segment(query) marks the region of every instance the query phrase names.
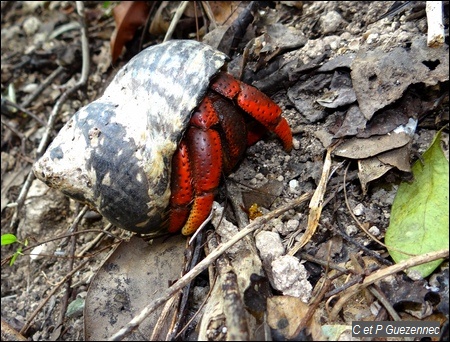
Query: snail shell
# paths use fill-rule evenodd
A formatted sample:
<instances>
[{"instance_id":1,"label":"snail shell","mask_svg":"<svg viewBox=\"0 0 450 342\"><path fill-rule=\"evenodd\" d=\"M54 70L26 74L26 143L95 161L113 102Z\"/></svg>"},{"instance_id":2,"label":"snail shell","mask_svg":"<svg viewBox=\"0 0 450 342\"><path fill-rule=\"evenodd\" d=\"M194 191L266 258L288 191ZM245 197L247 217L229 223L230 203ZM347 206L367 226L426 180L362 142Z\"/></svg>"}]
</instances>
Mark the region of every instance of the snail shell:
<instances>
[{"instance_id":1,"label":"snail shell","mask_svg":"<svg viewBox=\"0 0 450 342\"><path fill-rule=\"evenodd\" d=\"M145 234L159 229L166 218L170 195L170 181L172 156L177 148L193 112L204 96L212 77L221 69L228 57L207 45L194 41L174 40L145 49L128 62L117 74L100 98L79 110L65 125L43 155L32 167L36 177L70 197L93 206L112 223L124 229Z\"/></svg>"}]
</instances>

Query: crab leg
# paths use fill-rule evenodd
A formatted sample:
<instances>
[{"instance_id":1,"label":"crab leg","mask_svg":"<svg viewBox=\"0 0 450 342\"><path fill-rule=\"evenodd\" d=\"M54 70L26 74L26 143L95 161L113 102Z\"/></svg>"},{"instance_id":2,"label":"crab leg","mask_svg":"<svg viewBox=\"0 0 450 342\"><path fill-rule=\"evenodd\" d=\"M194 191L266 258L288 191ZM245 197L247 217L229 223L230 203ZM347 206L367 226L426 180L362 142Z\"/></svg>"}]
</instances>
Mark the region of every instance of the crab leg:
<instances>
[{"instance_id":1,"label":"crab leg","mask_svg":"<svg viewBox=\"0 0 450 342\"><path fill-rule=\"evenodd\" d=\"M222 170L222 153L219 133L211 129L205 131L192 126L187 133L187 138L190 148L191 165L193 173L195 195L191 211L188 219L182 230L182 235L191 235L207 218L211 210L216 190L220 182L220 177Z\"/></svg>"},{"instance_id":2,"label":"crab leg","mask_svg":"<svg viewBox=\"0 0 450 342\"><path fill-rule=\"evenodd\" d=\"M230 99L235 99L237 103L240 107L268 129L276 134L282 140L285 151L290 151L292 148L292 133L286 119L281 116L281 108L273 102L270 98L255 88L236 80L230 75L221 71L210 85L210 88L222 95Z\"/></svg>"},{"instance_id":3,"label":"crab leg","mask_svg":"<svg viewBox=\"0 0 450 342\"><path fill-rule=\"evenodd\" d=\"M290 151L292 147L292 134L288 123L281 115L281 109L272 100L255 88L242 83L225 73L219 73L209 87L216 92L208 92L191 118L186 132L178 149L173 158L171 188L172 193L170 203L169 226L168 231L173 232L181 230L182 234L190 236L207 218L211 210L216 190L219 185L221 173L229 173L241 158L245 150L245 144L240 143L247 137L247 142L254 142L261 137L261 131L257 128L267 129L275 133L282 140L285 150ZM227 101L223 97L233 100L237 103L239 107L254 118L256 126L247 130L245 121L237 111L235 106ZM215 127L220 126L220 133Z\"/></svg>"},{"instance_id":4,"label":"crab leg","mask_svg":"<svg viewBox=\"0 0 450 342\"><path fill-rule=\"evenodd\" d=\"M176 191L172 191L170 202L169 201L171 210L169 216L169 223L168 230L170 233L174 233L180 230L186 222L190 212L190 204L194 195L194 190L192 182L192 172L189 163L188 149L185 140L183 139L173 157L172 166L171 189L176 189Z\"/></svg>"},{"instance_id":5,"label":"crab leg","mask_svg":"<svg viewBox=\"0 0 450 342\"><path fill-rule=\"evenodd\" d=\"M219 120L209 98L205 97L198 109L193 115L190 122L191 126L188 130L173 160L172 182L171 211L169 221L169 231L174 232L180 229L183 235L191 235L207 218L211 210L216 190L219 184L222 170L222 148L219 133L210 126L217 124ZM185 191L182 185L189 183L192 178L193 192ZM189 214L186 221L184 213ZM184 155L184 149L188 151Z\"/></svg>"}]
</instances>

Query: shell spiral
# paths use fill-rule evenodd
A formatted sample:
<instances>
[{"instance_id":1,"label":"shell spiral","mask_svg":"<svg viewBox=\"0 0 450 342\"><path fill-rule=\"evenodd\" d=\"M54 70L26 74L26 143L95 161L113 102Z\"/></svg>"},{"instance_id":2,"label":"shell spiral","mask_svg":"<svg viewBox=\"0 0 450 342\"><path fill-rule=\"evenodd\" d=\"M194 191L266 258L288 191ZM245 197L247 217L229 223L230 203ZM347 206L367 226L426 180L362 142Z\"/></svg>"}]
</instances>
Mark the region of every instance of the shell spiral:
<instances>
[{"instance_id":1,"label":"shell spiral","mask_svg":"<svg viewBox=\"0 0 450 342\"><path fill-rule=\"evenodd\" d=\"M65 125L40 159L32 166L35 175L50 186L58 189L70 197L93 206L112 223L124 229L140 233L146 233L160 229L166 218L170 195L171 158L177 148L193 112L204 96L211 79L224 65L227 56L207 45L194 41L174 40L147 48L134 57L120 70L100 98L79 110Z\"/></svg>"}]
</instances>

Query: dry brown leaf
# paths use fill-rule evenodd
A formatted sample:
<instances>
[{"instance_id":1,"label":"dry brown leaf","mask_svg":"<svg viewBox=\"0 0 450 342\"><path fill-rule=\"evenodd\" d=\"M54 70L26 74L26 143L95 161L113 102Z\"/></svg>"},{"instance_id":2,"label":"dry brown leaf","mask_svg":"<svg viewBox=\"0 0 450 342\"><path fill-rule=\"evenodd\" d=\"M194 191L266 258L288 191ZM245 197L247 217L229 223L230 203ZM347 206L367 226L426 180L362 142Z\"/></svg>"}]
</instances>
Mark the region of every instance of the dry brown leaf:
<instances>
[{"instance_id":1,"label":"dry brown leaf","mask_svg":"<svg viewBox=\"0 0 450 342\"><path fill-rule=\"evenodd\" d=\"M283 296L275 296L277 297L268 298L267 303L268 323L271 328L279 331L285 338L289 339L293 338L302 318L304 317L308 310L308 305L304 303L297 297Z\"/></svg>"},{"instance_id":2,"label":"dry brown leaf","mask_svg":"<svg viewBox=\"0 0 450 342\"><path fill-rule=\"evenodd\" d=\"M395 166L399 170L406 172L411 172L410 162L409 164L410 143L402 147L381 153L374 157L358 160L358 167L359 169L358 176L360 180L363 192L365 195L367 192L367 184L372 181L378 179Z\"/></svg>"},{"instance_id":3,"label":"dry brown leaf","mask_svg":"<svg viewBox=\"0 0 450 342\"><path fill-rule=\"evenodd\" d=\"M123 241L105 261L91 282L86 299L84 315L85 327L85 340L92 341L105 340L135 317L148 303L158 298L168 286L180 277L184 261L185 244L186 238L179 235L166 239L162 238L154 239L150 245L141 238L134 236L128 241ZM157 323L163 309L162 307L149 314L140 325L139 329L131 334L128 340L138 340L144 336L150 336L156 327L161 328Z\"/></svg>"},{"instance_id":4,"label":"dry brown leaf","mask_svg":"<svg viewBox=\"0 0 450 342\"><path fill-rule=\"evenodd\" d=\"M132 40L138 28L144 25L148 16L150 8L145 1L124 1L115 7L113 11L116 27L111 37L111 51L112 63L115 63L122 51L125 43Z\"/></svg>"},{"instance_id":5,"label":"dry brown leaf","mask_svg":"<svg viewBox=\"0 0 450 342\"><path fill-rule=\"evenodd\" d=\"M172 13L174 8L174 4L167 1L163 1L158 8L153 19L152 20L149 29L149 33L156 36L163 35L166 33L170 25L172 18Z\"/></svg>"},{"instance_id":6,"label":"dry brown leaf","mask_svg":"<svg viewBox=\"0 0 450 342\"><path fill-rule=\"evenodd\" d=\"M363 193L366 194L368 189L368 183L381 177L391 169L392 169L392 166L384 163L380 161L376 156L369 158L358 160L358 170L359 168L358 177L360 180Z\"/></svg>"},{"instance_id":7,"label":"dry brown leaf","mask_svg":"<svg viewBox=\"0 0 450 342\"><path fill-rule=\"evenodd\" d=\"M382 136L374 136L364 139L354 138L347 140L341 144L335 149L334 154L342 157L354 159L362 159L372 157L381 153L395 149L404 146L410 142L411 138L409 135L404 132L397 133L393 132Z\"/></svg>"},{"instance_id":8,"label":"dry brown leaf","mask_svg":"<svg viewBox=\"0 0 450 342\"><path fill-rule=\"evenodd\" d=\"M318 185L312 197L309 205L310 211L308 218L308 225L306 231L300 239L295 245L289 252L288 254L293 256L304 246L308 243L314 234L319 224L320 219L323 206L323 200L326 190L330 172L331 172L331 154L334 148L335 147L331 147L327 149L327 153L325 158L321 177Z\"/></svg>"},{"instance_id":9,"label":"dry brown leaf","mask_svg":"<svg viewBox=\"0 0 450 342\"><path fill-rule=\"evenodd\" d=\"M309 306L296 297L284 296L276 296L267 299L267 320L269 325L272 329L276 330L287 339L292 339L298 337L298 329L303 317L308 313ZM324 338L321 334L320 330L320 326L316 320L313 317L308 323L307 327L312 336L313 340L321 340Z\"/></svg>"},{"instance_id":10,"label":"dry brown leaf","mask_svg":"<svg viewBox=\"0 0 450 342\"><path fill-rule=\"evenodd\" d=\"M218 25L229 25L237 18L240 13L245 7L239 7L239 2L231 1L210 1L209 4L214 15L214 17Z\"/></svg>"}]
</instances>

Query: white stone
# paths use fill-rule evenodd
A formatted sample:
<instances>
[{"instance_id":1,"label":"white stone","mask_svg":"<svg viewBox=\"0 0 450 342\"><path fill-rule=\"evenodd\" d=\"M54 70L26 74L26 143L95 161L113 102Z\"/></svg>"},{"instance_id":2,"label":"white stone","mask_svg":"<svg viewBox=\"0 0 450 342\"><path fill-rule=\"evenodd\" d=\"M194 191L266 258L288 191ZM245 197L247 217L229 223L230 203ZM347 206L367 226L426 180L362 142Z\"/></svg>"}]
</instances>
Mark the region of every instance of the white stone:
<instances>
[{"instance_id":1,"label":"white stone","mask_svg":"<svg viewBox=\"0 0 450 342\"><path fill-rule=\"evenodd\" d=\"M364 206L362 203L360 203L353 208L353 212L355 216L360 216L364 214L365 207Z\"/></svg>"},{"instance_id":2,"label":"white stone","mask_svg":"<svg viewBox=\"0 0 450 342\"><path fill-rule=\"evenodd\" d=\"M291 192L295 191L298 188L299 184L298 180L294 179L289 182L289 188Z\"/></svg>"},{"instance_id":3,"label":"white stone","mask_svg":"<svg viewBox=\"0 0 450 342\"><path fill-rule=\"evenodd\" d=\"M373 235L375 236L379 236L380 235L380 231L378 227L374 226L373 226L369 228L369 232Z\"/></svg>"},{"instance_id":4,"label":"white stone","mask_svg":"<svg viewBox=\"0 0 450 342\"><path fill-rule=\"evenodd\" d=\"M41 25L41 21L38 18L34 17L28 17L23 23L23 29L28 37L36 33L39 29Z\"/></svg>"},{"instance_id":5,"label":"white stone","mask_svg":"<svg viewBox=\"0 0 450 342\"><path fill-rule=\"evenodd\" d=\"M340 14L336 11L330 11L325 15L320 17L321 26L324 34L332 33L338 30L339 26L344 23L344 21Z\"/></svg>"},{"instance_id":6,"label":"white stone","mask_svg":"<svg viewBox=\"0 0 450 342\"><path fill-rule=\"evenodd\" d=\"M379 34L377 33L371 33L367 38L367 44L371 44L377 41L379 37Z\"/></svg>"},{"instance_id":7,"label":"white stone","mask_svg":"<svg viewBox=\"0 0 450 342\"><path fill-rule=\"evenodd\" d=\"M285 253L285 250L282 244L281 238L278 233L266 231L261 231L255 236L255 240L256 246L260 254L261 259L265 262L269 264L275 259Z\"/></svg>"},{"instance_id":8,"label":"white stone","mask_svg":"<svg viewBox=\"0 0 450 342\"><path fill-rule=\"evenodd\" d=\"M299 221L294 219L291 219L287 221L286 226L287 230L291 232L296 231L299 226Z\"/></svg>"},{"instance_id":9,"label":"white stone","mask_svg":"<svg viewBox=\"0 0 450 342\"><path fill-rule=\"evenodd\" d=\"M352 236L356 234L358 231L357 227L354 225L350 225L345 228L346 232L346 233L348 236Z\"/></svg>"},{"instance_id":10,"label":"white stone","mask_svg":"<svg viewBox=\"0 0 450 342\"><path fill-rule=\"evenodd\" d=\"M300 298L303 302L307 303L311 296L312 286L307 280L308 274L305 268L295 256L285 255L279 257L272 262L272 273L269 277L273 287L281 292L285 295L288 295Z\"/></svg>"},{"instance_id":11,"label":"white stone","mask_svg":"<svg viewBox=\"0 0 450 342\"><path fill-rule=\"evenodd\" d=\"M259 180L264 180L265 176L261 173L257 173L255 176L256 179Z\"/></svg>"}]
</instances>

